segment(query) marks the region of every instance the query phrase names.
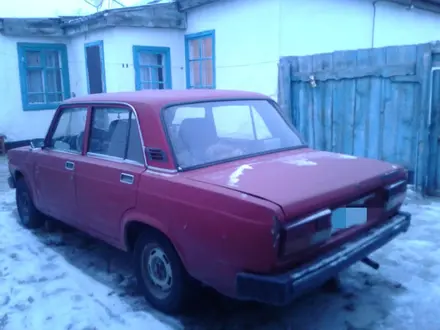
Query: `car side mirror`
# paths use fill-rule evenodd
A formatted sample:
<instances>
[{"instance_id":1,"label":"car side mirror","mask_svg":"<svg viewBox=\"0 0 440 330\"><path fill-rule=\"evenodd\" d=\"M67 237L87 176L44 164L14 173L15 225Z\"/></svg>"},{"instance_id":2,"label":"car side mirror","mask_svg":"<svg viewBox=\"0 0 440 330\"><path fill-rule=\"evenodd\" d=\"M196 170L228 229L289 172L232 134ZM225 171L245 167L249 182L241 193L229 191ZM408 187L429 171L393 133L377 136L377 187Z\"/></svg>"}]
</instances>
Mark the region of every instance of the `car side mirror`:
<instances>
[{"instance_id":1,"label":"car side mirror","mask_svg":"<svg viewBox=\"0 0 440 330\"><path fill-rule=\"evenodd\" d=\"M30 141L30 145L32 149L38 148L42 148L42 150L45 146L44 141L44 139L40 138L36 138L38 139L33 139Z\"/></svg>"}]
</instances>

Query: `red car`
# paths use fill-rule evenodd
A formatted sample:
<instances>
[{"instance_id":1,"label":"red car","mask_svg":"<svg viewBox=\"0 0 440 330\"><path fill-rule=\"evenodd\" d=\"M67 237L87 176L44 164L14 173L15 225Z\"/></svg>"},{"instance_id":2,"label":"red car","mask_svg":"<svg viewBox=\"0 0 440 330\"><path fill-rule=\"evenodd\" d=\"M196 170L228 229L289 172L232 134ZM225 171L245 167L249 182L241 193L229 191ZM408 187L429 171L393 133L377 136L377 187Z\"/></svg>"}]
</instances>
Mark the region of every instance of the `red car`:
<instances>
[{"instance_id":1,"label":"red car","mask_svg":"<svg viewBox=\"0 0 440 330\"><path fill-rule=\"evenodd\" d=\"M287 304L299 295L320 285L357 261L363 261L373 267L379 267L368 255L408 229L411 216L399 210L406 194L407 173L404 168L381 161L309 149L295 129L283 118L276 102L261 94L236 91L200 90L160 91L97 94L70 99L58 107L45 139L34 139L30 146L13 149L8 152L11 188L16 188L17 207L22 225L28 228L42 227L47 216L71 225L118 248L133 253L137 279L148 301L159 310L176 313L192 296L199 284L207 285L228 296L278 305Z\"/></svg>"}]
</instances>

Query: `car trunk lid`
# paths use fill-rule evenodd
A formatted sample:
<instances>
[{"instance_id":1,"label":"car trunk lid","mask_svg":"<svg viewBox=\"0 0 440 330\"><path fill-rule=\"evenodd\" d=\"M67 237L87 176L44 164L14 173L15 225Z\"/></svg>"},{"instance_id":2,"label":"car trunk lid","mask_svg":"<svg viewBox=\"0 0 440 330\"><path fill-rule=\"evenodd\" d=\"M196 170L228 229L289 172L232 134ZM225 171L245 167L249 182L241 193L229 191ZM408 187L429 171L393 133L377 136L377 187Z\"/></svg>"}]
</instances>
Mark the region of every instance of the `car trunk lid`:
<instances>
[{"instance_id":1,"label":"car trunk lid","mask_svg":"<svg viewBox=\"0 0 440 330\"><path fill-rule=\"evenodd\" d=\"M406 188L406 173L396 166L382 161L308 149L300 149L217 165L188 173L190 179L231 189L273 202L281 207L285 215L279 253L284 257L304 250L300 255L305 256L321 248L325 245L329 247L341 244L358 232L366 230L376 223L385 219L403 201ZM400 180L405 184L398 187L397 199L391 200L393 204L387 211L386 205L390 198L390 192L385 187ZM364 214L355 214L347 215L346 206L353 208L364 208ZM355 221L350 224L341 224L341 219L345 217ZM401 190L404 186L403 195Z\"/></svg>"},{"instance_id":2,"label":"car trunk lid","mask_svg":"<svg viewBox=\"0 0 440 330\"><path fill-rule=\"evenodd\" d=\"M270 201L279 205L283 210L287 219L304 215L314 210L342 203L349 199L354 199L360 197L365 193L392 180L391 175L397 171L396 166L380 161L333 153L308 149L301 149L257 157L225 164L221 164L197 171L187 172L190 179L225 187Z\"/></svg>"}]
</instances>

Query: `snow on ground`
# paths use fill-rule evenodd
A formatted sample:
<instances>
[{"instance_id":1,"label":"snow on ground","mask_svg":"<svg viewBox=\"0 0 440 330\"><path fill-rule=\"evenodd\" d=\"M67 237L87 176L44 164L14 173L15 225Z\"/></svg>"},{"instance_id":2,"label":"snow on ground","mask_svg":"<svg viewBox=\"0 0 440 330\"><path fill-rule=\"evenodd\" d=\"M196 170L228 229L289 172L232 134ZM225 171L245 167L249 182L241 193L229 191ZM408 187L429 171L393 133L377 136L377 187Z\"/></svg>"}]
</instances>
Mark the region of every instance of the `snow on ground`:
<instances>
[{"instance_id":1,"label":"snow on ground","mask_svg":"<svg viewBox=\"0 0 440 330\"><path fill-rule=\"evenodd\" d=\"M35 330L52 329L56 330L129 329L165 330L182 327L178 321L151 312L139 297L143 304L130 304L131 300L121 299L122 292L115 292L110 284L123 282L126 278L118 273L108 273L106 264L99 255L104 250L109 256L117 252L105 246L98 246L99 251L98 255L93 252L95 242L74 233L70 237L57 234L33 233L24 229L18 225L13 191L8 190L4 183L6 176L4 162L0 162L0 330L21 330L30 329ZM82 258L87 250L93 255L89 258Z\"/></svg>"},{"instance_id":2,"label":"snow on ground","mask_svg":"<svg viewBox=\"0 0 440 330\"><path fill-rule=\"evenodd\" d=\"M185 316L175 319L152 310L136 292L127 255L74 231L63 231L52 233L41 231L30 232L18 226L13 191L7 189L5 161L0 159L0 330L65 330L107 329L111 330L204 329L243 329L348 330L362 329L395 330L440 330L440 321L438 317L440 300L440 200L423 200L415 194L410 195L405 209L413 214L413 225L409 232L373 255L373 259L381 263L380 271L375 271L362 264L356 265L342 274L342 289L338 292L327 292L319 290L284 308L278 308L230 300L208 290L203 294L201 303Z\"/></svg>"}]
</instances>

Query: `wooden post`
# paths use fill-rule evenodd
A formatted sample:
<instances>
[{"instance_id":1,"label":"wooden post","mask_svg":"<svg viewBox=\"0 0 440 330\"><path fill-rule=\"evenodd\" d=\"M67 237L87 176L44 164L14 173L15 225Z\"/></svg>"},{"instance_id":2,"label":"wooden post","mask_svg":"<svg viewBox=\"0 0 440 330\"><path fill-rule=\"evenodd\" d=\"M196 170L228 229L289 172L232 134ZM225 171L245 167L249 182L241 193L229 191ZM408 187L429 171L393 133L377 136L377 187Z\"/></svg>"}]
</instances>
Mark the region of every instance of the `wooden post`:
<instances>
[{"instance_id":1,"label":"wooden post","mask_svg":"<svg viewBox=\"0 0 440 330\"><path fill-rule=\"evenodd\" d=\"M291 66L287 59L285 60L281 59L279 64L278 83L278 102L286 119L291 123L293 122L292 114L291 93Z\"/></svg>"}]
</instances>

